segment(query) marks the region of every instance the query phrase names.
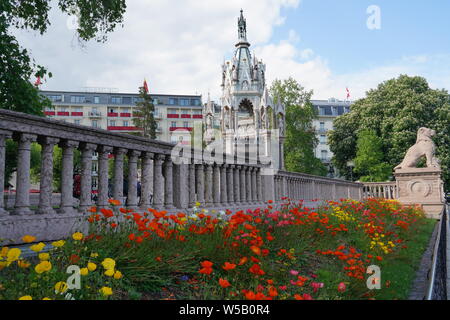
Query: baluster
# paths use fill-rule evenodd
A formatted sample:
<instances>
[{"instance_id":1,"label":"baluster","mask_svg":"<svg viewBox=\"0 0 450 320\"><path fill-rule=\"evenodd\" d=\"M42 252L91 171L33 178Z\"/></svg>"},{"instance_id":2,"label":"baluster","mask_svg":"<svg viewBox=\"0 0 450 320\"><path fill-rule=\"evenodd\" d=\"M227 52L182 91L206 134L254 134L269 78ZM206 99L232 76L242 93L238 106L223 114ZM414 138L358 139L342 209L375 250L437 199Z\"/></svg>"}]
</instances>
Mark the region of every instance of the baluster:
<instances>
[{"instance_id":1,"label":"baluster","mask_svg":"<svg viewBox=\"0 0 450 320\"><path fill-rule=\"evenodd\" d=\"M239 205L241 201L240 185L241 185L240 178L240 166L234 165L233 168L233 173L234 191L233 189L234 201L235 205L237 206Z\"/></svg>"},{"instance_id":2,"label":"baluster","mask_svg":"<svg viewBox=\"0 0 450 320\"><path fill-rule=\"evenodd\" d=\"M11 132L1 130L0 133L0 217L8 215L8 213L5 209L4 195L5 175L6 152L6 140L10 135L11 137Z\"/></svg>"},{"instance_id":3,"label":"baluster","mask_svg":"<svg viewBox=\"0 0 450 320\"><path fill-rule=\"evenodd\" d=\"M93 152L97 149L97 145L93 144L85 143L80 144L81 154L81 169L80 194L80 198L79 211L84 212L92 206L92 164Z\"/></svg>"},{"instance_id":4,"label":"baluster","mask_svg":"<svg viewBox=\"0 0 450 320\"><path fill-rule=\"evenodd\" d=\"M164 178L162 173L162 169L163 163L165 156L161 154L156 154L154 157L154 178L153 176L154 182L153 189L154 193L153 198L153 205L156 210L162 210L164 203Z\"/></svg>"},{"instance_id":5,"label":"baluster","mask_svg":"<svg viewBox=\"0 0 450 320\"><path fill-rule=\"evenodd\" d=\"M197 164L195 165L196 169L196 173L197 191L197 202L198 202L203 205L205 204L205 171L203 165L204 164Z\"/></svg>"},{"instance_id":6,"label":"baluster","mask_svg":"<svg viewBox=\"0 0 450 320\"><path fill-rule=\"evenodd\" d=\"M235 165L228 165L226 166L227 182L227 202L228 206L232 206L234 201L234 183L235 183L233 174L234 166Z\"/></svg>"},{"instance_id":7,"label":"baluster","mask_svg":"<svg viewBox=\"0 0 450 320\"><path fill-rule=\"evenodd\" d=\"M257 173L257 199L258 203L262 202L263 200L262 180L261 173L261 168L258 168Z\"/></svg>"},{"instance_id":8,"label":"baluster","mask_svg":"<svg viewBox=\"0 0 450 320\"><path fill-rule=\"evenodd\" d=\"M257 203L257 187L256 176L256 172L257 168L256 167L252 167L251 169L251 173L252 189L252 203L255 204Z\"/></svg>"},{"instance_id":9,"label":"baluster","mask_svg":"<svg viewBox=\"0 0 450 320\"><path fill-rule=\"evenodd\" d=\"M213 167L213 204L216 208L220 205L221 193L221 183L220 179L221 177L221 173L220 166L216 163Z\"/></svg>"},{"instance_id":10,"label":"baluster","mask_svg":"<svg viewBox=\"0 0 450 320\"><path fill-rule=\"evenodd\" d=\"M245 204L247 199L246 194L246 190L247 186L246 181L245 166L240 166L240 198L241 204Z\"/></svg>"},{"instance_id":11,"label":"baluster","mask_svg":"<svg viewBox=\"0 0 450 320\"><path fill-rule=\"evenodd\" d=\"M165 209L170 210L172 210L176 207L174 207L173 196L173 165L172 161L171 156L166 156L164 164L164 168L165 190Z\"/></svg>"},{"instance_id":12,"label":"baluster","mask_svg":"<svg viewBox=\"0 0 450 320\"><path fill-rule=\"evenodd\" d=\"M205 205L210 208L213 204L213 170L212 163L206 163L205 180Z\"/></svg>"},{"instance_id":13,"label":"baluster","mask_svg":"<svg viewBox=\"0 0 450 320\"><path fill-rule=\"evenodd\" d=\"M228 165L224 164L220 167L220 201L222 206L226 207L228 203L228 186L230 182L227 178L227 166Z\"/></svg>"},{"instance_id":14,"label":"baluster","mask_svg":"<svg viewBox=\"0 0 450 320\"><path fill-rule=\"evenodd\" d=\"M42 147L41 158L40 185L39 205L36 214L55 214L52 204L53 186L53 155L54 147L59 141L59 139L47 137L40 137L38 140Z\"/></svg>"},{"instance_id":15,"label":"baluster","mask_svg":"<svg viewBox=\"0 0 450 320\"><path fill-rule=\"evenodd\" d=\"M188 181L189 189L189 207L191 207L191 208L195 206L196 198L196 176L196 166L193 161L189 164L189 183Z\"/></svg>"},{"instance_id":16,"label":"baluster","mask_svg":"<svg viewBox=\"0 0 450 320\"><path fill-rule=\"evenodd\" d=\"M109 165L108 167L109 154L113 151L113 147L103 146L99 146L97 152L98 150L98 174L99 172L98 181L98 197L97 206L100 208L104 208L108 207L109 177L109 172L108 174Z\"/></svg>"},{"instance_id":17,"label":"baluster","mask_svg":"<svg viewBox=\"0 0 450 320\"><path fill-rule=\"evenodd\" d=\"M153 176L152 172L153 166L152 160L153 161L154 154L150 152L145 152L142 157L141 180L141 196L139 205L141 210L146 211L151 207L151 202L153 183Z\"/></svg>"},{"instance_id":18,"label":"baluster","mask_svg":"<svg viewBox=\"0 0 450 320\"><path fill-rule=\"evenodd\" d=\"M121 201L122 204L124 201L123 187L124 183L124 167L123 169L124 161L124 156L127 152L127 150L122 148L115 148L114 151L114 176L113 195L113 199Z\"/></svg>"},{"instance_id":19,"label":"baluster","mask_svg":"<svg viewBox=\"0 0 450 320\"><path fill-rule=\"evenodd\" d=\"M62 155L61 185L61 201L60 208L58 213L63 214L70 214L74 212L73 186L73 163L74 149L78 146L78 142L70 140L65 140L67 141L60 142L60 146L63 150Z\"/></svg>"},{"instance_id":20,"label":"baluster","mask_svg":"<svg viewBox=\"0 0 450 320\"><path fill-rule=\"evenodd\" d=\"M137 193L138 175L137 167L138 163L138 159L141 153L142 152L132 150L128 152L128 182L127 203L126 201L127 207L132 210L138 210L138 195Z\"/></svg>"}]
</instances>

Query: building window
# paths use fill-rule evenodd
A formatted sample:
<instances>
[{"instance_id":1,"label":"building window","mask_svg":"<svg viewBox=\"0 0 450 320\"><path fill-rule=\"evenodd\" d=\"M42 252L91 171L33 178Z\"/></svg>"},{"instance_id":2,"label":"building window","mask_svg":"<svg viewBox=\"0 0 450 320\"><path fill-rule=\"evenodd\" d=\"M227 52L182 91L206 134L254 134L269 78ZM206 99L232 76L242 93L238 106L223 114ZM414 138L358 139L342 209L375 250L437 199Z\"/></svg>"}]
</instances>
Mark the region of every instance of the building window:
<instances>
[{"instance_id":1,"label":"building window","mask_svg":"<svg viewBox=\"0 0 450 320\"><path fill-rule=\"evenodd\" d=\"M155 98L154 100L153 98L153 103L154 105L158 105L159 103L159 99Z\"/></svg>"},{"instance_id":2,"label":"building window","mask_svg":"<svg viewBox=\"0 0 450 320\"><path fill-rule=\"evenodd\" d=\"M85 96L71 96L71 103L85 103L86 100Z\"/></svg>"},{"instance_id":3,"label":"building window","mask_svg":"<svg viewBox=\"0 0 450 320\"><path fill-rule=\"evenodd\" d=\"M168 109L168 114L175 115L179 114L178 113L178 110L176 109Z\"/></svg>"},{"instance_id":4,"label":"building window","mask_svg":"<svg viewBox=\"0 0 450 320\"><path fill-rule=\"evenodd\" d=\"M200 106L201 104L199 99L192 99L192 105L196 106Z\"/></svg>"},{"instance_id":5,"label":"building window","mask_svg":"<svg viewBox=\"0 0 450 320\"><path fill-rule=\"evenodd\" d=\"M98 121L96 120L92 120L92 127L94 128L98 128Z\"/></svg>"},{"instance_id":6,"label":"building window","mask_svg":"<svg viewBox=\"0 0 450 320\"><path fill-rule=\"evenodd\" d=\"M326 144L326 136L324 135L320 135L319 140L321 145L322 144Z\"/></svg>"},{"instance_id":7,"label":"building window","mask_svg":"<svg viewBox=\"0 0 450 320\"><path fill-rule=\"evenodd\" d=\"M174 98L169 98L169 105L177 105L178 101L178 99Z\"/></svg>"},{"instance_id":8,"label":"building window","mask_svg":"<svg viewBox=\"0 0 450 320\"><path fill-rule=\"evenodd\" d=\"M94 102L95 104L99 104L100 102L100 97L98 96L94 96Z\"/></svg>"},{"instance_id":9,"label":"building window","mask_svg":"<svg viewBox=\"0 0 450 320\"><path fill-rule=\"evenodd\" d=\"M322 150L321 153L321 160L327 160L328 158L328 151L326 150Z\"/></svg>"},{"instance_id":10,"label":"building window","mask_svg":"<svg viewBox=\"0 0 450 320\"><path fill-rule=\"evenodd\" d=\"M325 122L320 122L320 130L323 131L325 130Z\"/></svg>"},{"instance_id":11,"label":"building window","mask_svg":"<svg viewBox=\"0 0 450 320\"><path fill-rule=\"evenodd\" d=\"M47 96L50 101L55 102L62 102L62 96L60 95L49 95Z\"/></svg>"},{"instance_id":12,"label":"building window","mask_svg":"<svg viewBox=\"0 0 450 320\"><path fill-rule=\"evenodd\" d=\"M180 99L179 102L181 106L189 106L190 104L190 100L188 99Z\"/></svg>"},{"instance_id":13,"label":"building window","mask_svg":"<svg viewBox=\"0 0 450 320\"><path fill-rule=\"evenodd\" d=\"M116 113L116 109L114 108L109 108L109 113Z\"/></svg>"},{"instance_id":14,"label":"building window","mask_svg":"<svg viewBox=\"0 0 450 320\"><path fill-rule=\"evenodd\" d=\"M321 116L325 115L325 108L323 107L319 107L319 115L323 115Z\"/></svg>"},{"instance_id":15,"label":"building window","mask_svg":"<svg viewBox=\"0 0 450 320\"><path fill-rule=\"evenodd\" d=\"M111 97L111 103L116 104L122 104L122 97Z\"/></svg>"},{"instance_id":16,"label":"building window","mask_svg":"<svg viewBox=\"0 0 450 320\"><path fill-rule=\"evenodd\" d=\"M332 109L332 114L334 115L338 115L338 108L335 106L333 106Z\"/></svg>"},{"instance_id":17,"label":"building window","mask_svg":"<svg viewBox=\"0 0 450 320\"><path fill-rule=\"evenodd\" d=\"M183 122L183 127L185 128L189 128L190 127L189 122Z\"/></svg>"},{"instance_id":18,"label":"building window","mask_svg":"<svg viewBox=\"0 0 450 320\"><path fill-rule=\"evenodd\" d=\"M81 120L77 119L75 121L74 119L74 124L79 125L80 125L80 121Z\"/></svg>"},{"instance_id":19,"label":"building window","mask_svg":"<svg viewBox=\"0 0 450 320\"><path fill-rule=\"evenodd\" d=\"M123 108L122 111L122 113L129 113L129 108Z\"/></svg>"},{"instance_id":20,"label":"building window","mask_svg":"<svg viewBox=\"0 0 450 320\"><path fill-rule=\"evenodd\" d=\"M61 112L67 112L67 108L65 107L60 107L59 110Z\"/></svg>"},{"instance_id":21,"label":"building window","mask_svg":"<svg viewBox=\"0 0 450 320\"><path fill-rule=\"evenodd\" d=\"M82 112L82 108L80 107L75 107L74 110L74 112Z\"/></svg>"},{"instance_id":22,"label":"building window","mask_svg":"<svg viewBox=\"0 0 450 320\"><path fill-rule=\"evenodd\" d=\"M129 122L127 121L123 121L123 126L125 127L129 127Z\"/></svg>"},{"instance_id":23,"label":"building window","mask_svg":"<svg viewBox=\"0 0 450 320\"><path fill-rule=\"evenodd\" d=\"M175 121L171 122L171 128L176 128L177 126L177 122L173 122Z\"/></svg>"},{"instance_id":24,"label":"building window","mask_svg":"<svg viewBox=\"0 0 450 320\"><path fill-rule=\"evenodd\" d=\"M193 113L195 115L201 115L202 114L202 110L194 110Z\"/></svg>"},{"instance_id":25,"label":"building window","mask_svg":"<svg viewBox=\"0 0 450 320\"><path fill-rule=\"evenodd\" d=\"M350 111L350 107L346 106L344 108L344 113L349 113Z\"/></svg>"},{"instance_id":26,"label":"building window","mask_svg":"<svg viewBox=\"0 0 450 320\"><path fill-rule=\"evenodd\" d=\"M116 126L116 121L114 120L109 120L109 126L114 127Z\"/></svg>"}]
</instances>

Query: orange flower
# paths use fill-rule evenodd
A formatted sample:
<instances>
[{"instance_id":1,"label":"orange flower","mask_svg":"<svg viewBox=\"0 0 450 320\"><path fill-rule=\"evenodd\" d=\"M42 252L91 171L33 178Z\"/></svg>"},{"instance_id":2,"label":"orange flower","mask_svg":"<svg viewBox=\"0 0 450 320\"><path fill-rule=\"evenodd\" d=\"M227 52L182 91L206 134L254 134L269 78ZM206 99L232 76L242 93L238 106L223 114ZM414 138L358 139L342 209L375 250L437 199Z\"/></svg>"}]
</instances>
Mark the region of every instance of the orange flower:
<instances>
[{"instance_id":1,"label":"orange flower","mask_svg":"<svg viewBox=\"0 0 450 320\"><path fill-rule=\"evenodd\" d=\"M264 275L265 273L260 267L258 264L254 264L249 270L249 272L250 272L256 275Z\"/></svg>"},{"instance_id":2,"label":"orange flower","mask_svg":"<svg viewBox=\"0 0 450 320\"><path fill-rule=\"evenodd\" d=\"M238 265L240 265L240 266L245 264L248 260L248 258L246 257L242 257L240 260Z\"/></svg>"},{"instance_id":3,"label":"orange flower","mask_svg":"<svg viewBox=\"0 0 450 320\"><path fill-rule=\"evenodd\" d=\"M117 206L121 205L121 202L118 200L113 199L109 199L108 202L112 205Z\"/></svg>"},{"instance_id":4,"label":"orange flower","mask_svg":"<svg viewBox=\"0 0 450 320\"><path fill-rule=\"evenodd\" d=\"M269 296L274 297L278 296L278 293L275 287L271 286L269 289Z\"/></svg>"},{"instance_id":5,"label":"orange flower","mask_svg":"<svg viewBox=\"0 0 450 320\"><path fill-rule=\"evenodd\" d=\"M227 271L232 270L236 268L236 264L232 264L228 262L225 262L223 267L222 265L222 267L223 269Z\"/></svg>"},{"instance_id":6,"label":"orange flower","mask_svg":"<svg viewBox=\"0 0 450 320\"><path fill-rule=\"evenodd\" d=\"M231 285L228 280L220 278L219 280L219 284L222 288L226 288L231 286Z\"/></svg>"},{"instance_id":7,"label":"orange flower","mask_svg":"<svg viewBox=\"0 0 450 320\"><path fill-rule=\"evenodd\" d=\"M135 234L133 233L128 236L128 237L130 241L134 241L135 239Z\"/></svg>"},{"instance_id":8,"label":"orange flower","mask_svg":"<svg viewBox=\"0 0 450 320\"><path fill-rule=\"evenodd\" d=\"M95 207L91 207L88 211L88 212L95 213L97 212L97 208Z\"/></svg>"},{"instance_id":9,"label":"orange flower","mask_svg":"<svg viewBox=\"0 0 450 320\"><path fill-rule=\"evenodd\" d=\"M210 261L204 260L206 261L201 262L201 266L205 268L211 268L213 265L214 264Z\"/></svg>"},{"instance_id":10,"label":"orange flower","mask_svg":"<svg viewBox=\"0 0 450 320\"><path fill-rule=\"evenodd\" d=\"M261 249L259 247L255 246L251 246L250 248L256 255L260 255L261 253Z\"/></svg>"},{"instance_id":11,"label":"orange flower","mask_svg":"<svg viewBox=\"0 0 450 320\"><path fill-rule=\"evenodd\" d=\"M117 228L115 227L119 226L115 223L111 223L111 227L113 228Z\"/></svg>"},{"instance_id":12,"label":"orange flower","mask_svg":"<svg viewBox=\"0 0 450 320\"><path fill-rule=\"evenodd\" d=\"M109 209L102 208L101 210L100 210L102 214L103 214L105 218L109 218L114 216L113 211Z\"/></svg>"},{"instance_id":13,"label":"orange flower","mask_svg":"<svg viewBox=\"0 0 450 320\"><path fill-rule=\"evenodd\" d=\"M210 275L213 271L213 269L211 268L206 268L206 267L201 269L200 268L199 273L207 275Z\"/></svg>"}]
</instances>

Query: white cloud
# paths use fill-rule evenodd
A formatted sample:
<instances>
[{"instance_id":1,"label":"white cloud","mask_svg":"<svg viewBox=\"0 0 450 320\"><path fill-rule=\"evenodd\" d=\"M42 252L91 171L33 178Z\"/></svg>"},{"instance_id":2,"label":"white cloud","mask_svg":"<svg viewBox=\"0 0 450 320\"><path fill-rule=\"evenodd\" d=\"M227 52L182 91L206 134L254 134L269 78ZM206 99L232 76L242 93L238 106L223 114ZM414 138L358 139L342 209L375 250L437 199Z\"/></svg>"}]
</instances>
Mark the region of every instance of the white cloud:
<instances>
[{"instance_id":1,"label":"white cloud","mask_svg":"<svg viewBox=\"0 0 450 320\"><path fill-rule=\"evenodd\" d=\"M214 99L219 98L221 75L220 67L225 57L229 58L237 40L237 18L242 7L247 19L248 37L257 56L267 64L267 76L269 82L276 78L296 77L306 88L315 90L314 98L345 97L345 88L349 86L353 98L362 97L366 91L384 80L395 77L402 73L425 76L433 86L450 88L450 76L445 71L450 65L450 55L405 57L385 65L366 70L358 70L343 74L333 74L326 60L311 48L301 48L300 30L289 30L285 40L274 43L270 42L274 28L284 23L281 8L297 8L301 0L260 0L256 1L240 0L216 1L207 0L131 0L128 4L123 27L116 30L105 44L88 43L85 48L80 48L72 30L67 27L68 17L63 15L57 10L52 10L50 18L52 25L44 37L34 33L19 31L15 32L21 44L30 49L36 61L51 70L54 76L42 89L77 90L85 86L118 88L121 92L136 92L145 77L149 83L151 92L187 94L202 93L205 97L209 91Z\"/></svg>"}]
</instances>

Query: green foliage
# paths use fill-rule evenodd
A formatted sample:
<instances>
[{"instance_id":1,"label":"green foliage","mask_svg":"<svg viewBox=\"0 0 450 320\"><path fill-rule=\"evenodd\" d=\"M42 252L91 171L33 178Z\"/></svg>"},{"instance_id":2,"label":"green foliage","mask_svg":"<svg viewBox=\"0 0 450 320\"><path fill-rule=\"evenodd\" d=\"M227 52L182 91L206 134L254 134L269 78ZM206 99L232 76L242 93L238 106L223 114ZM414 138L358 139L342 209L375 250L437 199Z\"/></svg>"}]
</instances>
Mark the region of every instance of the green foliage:
<instances>
[{"instance_id":1,"label":"green foliage","mask_svg":"<svg viewBox=\"0 0 450 320\"><path fill-rule=\"evenodd\" d=\"M436 130L437 136L433 138L437 148L437 156L441 162L444 180L448 189L450 185L450 102L448 91L443 90L434 90L430 88L426 80L421 77L411 77L403 75L399 77L382 83L377 88L369 91L366 98L358 100L352 105L351 112L337 118L334 123L334 130L329 133L329 141L331 150L334 154L333 162L341 172L350 177L346 162L355 158L357 147L357 133L364 129L373 130L382 142L381 149L383 154L382 162L390 166L391 170L402 161L409 147L415 144L417 136L417 132L420 127L426 127Z\"/></svg>"},{"instance_id":2,"label":"green foliage","mask_svg":"<svg viewBox=\"0 0 450 320\"><path fill-rule=\"evenodd\" d=\"M144 87L140 87L140 97L142 101L136 103L136 107L134 111L134 115L133 122L135 126L142 129L141 134L144 138L145 137L152 139L156 139L156 131L157 125L154 116L155 108L150 95L145 91Z\"/></svg>"},{"instance_id":3,"label":"green foliage","mask_svg":"<svg viewBox=\"0 0 450 320\"><path fill-rule=\"evenodd\" d=\"M389 179L391 172L390 166L388 164L381 162L383 161L382 142L380 138L376 136L376 132L369 130L361 130L357 136L357 154L355 160L355 172L361 176L360 180L364 182L382 182Z\"/></svg>"},{"instance_id":4,"label":"green foliage","mask_svg":"<svg viewBox=\"0 0 450 320\"><path fill-rule=\"evenodd\" d=\"M279 80L275 80L270 89L272 95L286 107L286 130L285 134L286 138L284 146L285 150L285 163L287 171L297 172L325 176L327 172L326 168L319 159L315 157L314 150L318 142L312 122L317 116L317 115L310 101L312 95L312 91L306 91L293 77L283 81Z\"/></svg>"},{"instance_id":5,"label":"green foliage","mask_svg":"<svg viewBox=\"0 0 450 320\"><path fill-rule=\"evenodd\" d=\"M1 0L0 6L0 108L31 114L43 116L43 109L51 106L50 100L39 94L39 90L29 81L35 77L53 77L44 67L39 65L31 58L27 49L22 48L10 30L14 28L38 31L41 35L46 32L50 22L48 15L52 2L45 0ZM87 41L95 38L96 41L103 42L107 40L107 34L114 30L116 26L122 22L126 7L125 0L104 0L100 1L88 0L58 0L58 7L62 12L72 15L77 15L79 25L77 32L80 41ZM7 184L12 173L16 170L17 144L9 140L7 145L6 170L5 184Z\"/></svg>"}]
</instances>

